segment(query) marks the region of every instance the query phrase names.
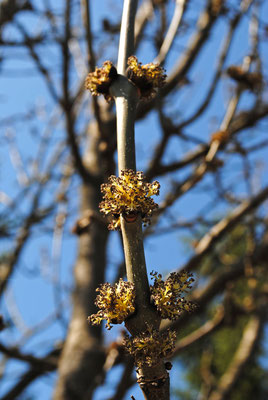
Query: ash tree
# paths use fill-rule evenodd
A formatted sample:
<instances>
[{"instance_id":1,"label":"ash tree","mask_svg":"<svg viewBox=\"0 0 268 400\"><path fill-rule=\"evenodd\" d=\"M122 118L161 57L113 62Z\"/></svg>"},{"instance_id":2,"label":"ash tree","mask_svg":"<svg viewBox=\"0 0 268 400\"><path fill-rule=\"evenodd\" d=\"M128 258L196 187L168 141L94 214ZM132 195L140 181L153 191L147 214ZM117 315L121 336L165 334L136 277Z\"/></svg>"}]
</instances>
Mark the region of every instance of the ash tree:
<instances>
[{"instance_id":1,"label":"ash tree","mask_svg":"<svg viewBox=\"0 0 268 400\"><path fill-rule=\"evenodd\" d=\"M267 40L266 3L260 0L225 1L221 0L152 0L115 2L65 1L4 0L0 3L1 89L1 149L0 234L3 240L0 255L0 286L1 304L0 325L1 399L31 398L63 400L86 399L188 399L217 400L247 398L264 399L267 395L264 342L267 319L267 164Z\"/></svg>"}]
</instances>

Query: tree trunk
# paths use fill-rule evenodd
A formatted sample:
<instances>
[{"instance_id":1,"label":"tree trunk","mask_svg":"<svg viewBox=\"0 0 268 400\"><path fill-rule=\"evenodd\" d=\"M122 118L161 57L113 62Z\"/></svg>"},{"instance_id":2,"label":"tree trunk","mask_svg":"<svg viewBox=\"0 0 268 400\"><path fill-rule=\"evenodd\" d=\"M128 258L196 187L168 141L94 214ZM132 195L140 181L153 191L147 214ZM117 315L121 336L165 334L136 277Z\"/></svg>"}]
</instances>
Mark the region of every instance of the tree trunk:
<instances>
[{"instance_id":1,"label":"tree trunk","mask_svg":"<svg viewBox=\"0 0 268 400\"><path fill-rule=\"evenodd\" d=\"M73 311L68 333L59 365L59 378L54 396L54 400L74 400L91 399L93 389L100 383L102 367L104 362L105 356L102 346L102 342L101 327L93 327L88 324L87 317L97 311L94 304L96 294L95 290L104 280L104 270L106 263L106 245L108 234L107 227L97 219L93 219L88 231L79 235L78 256L74 271L75 285L73 296ZM92 127L91 132L91 136L90 147L87 152L85 162L90 173L95 176L102 176L101 166L104 164L100 162L98 150L99 140L96 127ZM81 216L88 210L98 213L99 209L98 207L100 200L100 187L97 185L83 184L81 188Z\"/></svg>"}]
</instances>

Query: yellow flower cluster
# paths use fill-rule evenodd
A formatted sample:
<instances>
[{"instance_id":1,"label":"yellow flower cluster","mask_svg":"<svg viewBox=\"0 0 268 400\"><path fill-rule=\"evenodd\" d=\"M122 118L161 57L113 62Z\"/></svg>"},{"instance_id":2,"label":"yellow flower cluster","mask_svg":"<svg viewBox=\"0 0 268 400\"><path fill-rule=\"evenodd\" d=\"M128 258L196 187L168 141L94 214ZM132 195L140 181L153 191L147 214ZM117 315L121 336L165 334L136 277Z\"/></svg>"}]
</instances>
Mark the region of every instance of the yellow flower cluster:
<instances>
[{"instance_id":1,"label":"yellow flower cluster","mask_svg":"<svg viewBox=\"0 0 268 400\"><path fill-rule=\"evenodd\" d=\"M155 181L152 183L146 183L145 178L142 172L135 172L129 169L127 170L121 171L121 177L110 176L107 184L101 184L101 190L104 199L100 204L100 211L106 215L112 215L112 220L107 229L113 230L120 229L120 214L122 214L127 222L134 222L138 214L140 214L144 225L149 224L152 213L158 206L150 196L158 195L160 186L159 182Z\"/></svg>"},{"instance_id":2,"label":"yellow flower cluster","mask_svg":"<svg viewBox=\"0 0 268 400\"><path fill-rule=\"evenodd\" d=\"M96 68L94 72L88 74L85 83L85 88L89 90L93 96L97 96L103 94L105 98L108 102L113 99L109 92L109 89L112 83L116 78L118 74L116 69L111 61L104 61L102 68Z\"/></svg>"},{"instance_id":3,"label":"yellow flower cluster","mask_svg":"<svg viewBox=\"0 0 268 400\"><path fill-rule=\"evenodd\" d=\"M134 303L135 299L135 293L134 286L131 282L126 282L121 279L113 286L108 283L102 284L96 291L100 292L95 301L96 306L100 309L97 314L94 314L88 317L88 321L93 325L100 324L103 319L107 321L106 327L109 331L111 328L111 324L118 324L122 323L125 319L135 311L135 307Z\"/></svg>"},{"instance_id":4,"label":"yellow flower cluster","mask_svg":"<svg viewBox=\"0 0 268 400\"><path fill-rule=\"evenodd\" d=\"M143 66L134 55L128 58L128 77L136 86L139 89L141 98L150 98L154 96L155 92L155 88L159 88L163 86L165 82L166 77L164 69L158 64L150 63Z\"/></svg>"},{"instance_id":5,"label":"yellow flower cluster","mask_svg":"<svg viewBox=\"0 0 268 400\"><path fill-rule=\"evenodd\" d=\"M182 297L182 293L187 291L187 289L191 289L191 285L194 280L191 274L185 271L178 273L171 273L167 280L163 282L161 274L157 274L156 272L152 272L151 274L154 280L154 284L150 286L151 295L153 303L156 307L162 318L165 319L175 320L179 317L182 311L186 311L190 312L194 310L195 304L191 302L186 300Z\"/></svg>"},{"instance_id":6,"label":"yellow flower cluster","mask_svg":"<svg viewBox=\"0 0 268 400\"><path fill-rule=\"evenodd\" d=\"M171 354L174 349L176 340L176 332L168 330L164 333L159 333L159 331L148 327L147 331L146 331L134 337L125 337L124 344L129 353L135 358L135 363L137 366L141 366L144 364L151 366L157 364L159 360Z\"/></svg>"}]
</instances>

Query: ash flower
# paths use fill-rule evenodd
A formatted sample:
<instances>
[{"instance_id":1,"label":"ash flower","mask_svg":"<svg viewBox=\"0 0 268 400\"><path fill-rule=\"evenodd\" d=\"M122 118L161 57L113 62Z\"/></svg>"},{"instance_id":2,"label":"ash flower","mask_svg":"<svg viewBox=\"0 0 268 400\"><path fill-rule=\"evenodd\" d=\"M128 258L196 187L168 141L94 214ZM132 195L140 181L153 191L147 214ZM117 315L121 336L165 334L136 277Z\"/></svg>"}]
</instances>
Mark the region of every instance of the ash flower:
<instances>
[{"instance_id":1,"label":"ash flower","mask_svg":"<svg viewBox=\"0 0 268 400\"><path fill-rule=\"evenodd\" d=\"M140 92L140 97L149 99L155 95L155 88L161 88L165 83L165 79L166 77L164 69L158 64L150 63L143 66L134 55L128 58L128 78L136 85Z\"/></svg>"},{"instance_id":2,"label":"ash flower","mask_svg":"<svg viewBox=\"0 0 268 400\"><path fill-rule=\"evenodd\" d=\"M134 222L140 212L144 225L150 223L150 218L153 212L158 206L150 196L158 195L160 186L159 182L155 181L152 183L146 183L142 172L135 172L129 169L127 170L121 171L121 177L110 176L107 184L101 184L101 190L104 199L100 204L100 211L106 215L112 215L112 221L108 227L111 230L120 229L120 214L122 214L127 222Z\"/></svg>"},{"instance_id":3,"label":"ash flower","mask_svg":"<svg viewBox=\"0 0 268 400\"><path fill-rule=\"evenodd\" d=\"M159 361L159 359L164 358L170 354L171 354L175 346L176 338L176 331L167 330L165 333L161 333L157 330L148 327L146 331L134 337L125 337L124 344L127 350L135 359L135 363L137 366L141 366L145 364L149 366L156 365Z\"/></svg>"},{"instance_id":4,"label":"ash flower","mask_svg":"<svg viewBox=\"0 0 268 400\"><path fill-rule=\"evenodd\" d=\"M108 283L102 284L96 291L100 292L95 301L96 306L100 309L97 314L94 314L88 317L89 322L94 325L100 324L102 320L106 320L108 322L105 326L109 331L111 328L111 324L118 324L122 323L125 319L135 311L134 300L135 302L135 292L133 283L123 281L120 277L120 281L113 286Z\"/></svg>"},{"instance_id":5,"label":"ash flower","mask_svg":"<svg viewBox=\"0 0 268 400\"><path fill-rule=\"evenodd\" d=\"M167 280L163 282L161 274L157 274L157 272L152 272L151 274L154 280L154 284L150 286L151 295L153 303L156 307L162 318L165 319L175 320L179 317L182 311L186 311L190 312L194 310L195 304L191 302L186 300L182 297L182 293L187 291L187 289L191 289L191 285L194 280L191 274L185 271L178 273L175 272L170 274Z\"/></svg>"},{"instance_id":6,"label":"ash flower","mask_svg":"<svg viewBox=\"0 0 268 400\"><path fill-rule=\"evenodd\" d=\"M109 93L109 89L112 83L117 77L117 71L113 64L109 61L104 61L102 68L96 68L94 72L89 73L86 79L85 84L85 88L89 90L93 96L97 96L103 94L105 98L109 103L113 98Z\"/></svg>"}]
</instances>

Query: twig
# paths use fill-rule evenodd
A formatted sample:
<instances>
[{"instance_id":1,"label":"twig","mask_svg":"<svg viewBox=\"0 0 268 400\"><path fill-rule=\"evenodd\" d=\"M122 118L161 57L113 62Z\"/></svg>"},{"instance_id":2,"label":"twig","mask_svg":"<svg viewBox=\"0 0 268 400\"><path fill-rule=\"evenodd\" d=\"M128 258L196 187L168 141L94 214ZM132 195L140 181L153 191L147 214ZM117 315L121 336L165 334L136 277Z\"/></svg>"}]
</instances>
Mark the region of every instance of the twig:
<instances>
[{"instance_id":1,"label":"twig","mask_svg":"<svg viewBox=\"0 0 268 400\"><path fill-rule=\"evenodd\" d=\"M183 121L179 123L177 128L179 132L183 127L184 127L195 121L207 108L211 101L218 85L222 71L223 66L229 52L230 47L234 34L235 30L238 26L242 16L240 12L231 20L228 33L223 44L222 50L220 54L218 60L218 64L214 76L212 80L209 88L204 99L197 109L191 116L187 118Z\"/></svg>"},{"instance_id":2,"label":"twig","mask_svg":"<svg viewBox=\"0 0 268 400\"><path fill-rule=\"evenodd\" d=\"M0 296L2 295L13 272L16 264L22 251L22 250L26 243L30 235L30 231L32 227L35 223L40 221L42 219L47 215L42 216L38 216L38 212L37 212L40 201L42 190L42 186L40 186L33 199L31 207L27 217L26 217L23 225L19 231L16 241L16 245L15 246L12 254L5 265L2 265L1 271L0 290Z\"/></svg>"},{"instance_id":3,"label":"twig","mask_svg":"<svg viewBox=\"0 0 268 400\"><path fill-rule=\"evenodd\" d=\"M256 344L260 335L263 325L262 318L258 315L253 315L250 319L244 330L242 338L230 365L227 370L220 379L217 387L211 394L207 400L223 400L227 399L233 387L238 380L242 372L249 360L254 350Z\"/></svg>"},{"instance_id":4,"label":"twig","mask_svg":"<svg viewBox=\"0 0 268 400\"><path fill-rule=\"evenodd\" d=\"M134 50L136 51L141 40L143 36L144 31L148 21L152 18L154 11L153 5L151 0L144 0L141 5L137 11L135 22L135 38L134 43L135 41L135 46Z\"/></svg>"},{"instance_id":5,"label":"twig","mask_svg":"<svg viewBox=\"0 0 268 400\"><path fill-rule=\"evenodd\" d=\"M195 249L195 254L188 262L184 267L187 270L192 270L197 267L201 260L214 245L221 239L224 234L232 229L236 224L240 222L243 217L248 214L257 207L265 201L268 197L268 187L266 187L256 195L250 200L245 201L231 212L231 213L228 217L224 218L210 229L210 231L200 240Z\"/></svg>"},{"instance_id":6,"label":"twig","mask_svg":"<svg viewBox=\"0 0 268 400\"><path fill-rule=\"evenodd\" d=\"M137 6L137 0L125 0L124 2L122 18L121 25L120 38L118 56L118 62L117 67L118 73L125 76L126 72L127 60L129 56L133 54L134 46L134 32L135 18Z\"/></svg>"},{"instance_id":7,"label":"twig","mask_svg":"<svg viewBox=\"0 0 268 400\"><path fill-rule=\"evenodd\" d=\"M57 367L57 363L52 361L54 358L59 356L59 349L53 349L43 360L43 364L35 365L22 375L17 383L0 399L3 400L15 400L34 380L48 372L54 371Z\"/></svg>"},{"instance_id":8,"label":"twig","mask_svg":"<svg viewBox=\"0 0 268 400\"><path fill-rule=\"evenodd\" d=\"M36 357L31 354L27 354L21 353L20 349L16 347L7 347L1 343L0 344L0 351L8 357L11 358L29 363L32 367L34 367L46 369L51 369L56 368L57 364L57 359L55 356L59 357L58 356L60 353L61 349L53 350L54 353L56 351L52 358L50 355L40 358Z\"/></svg>"},{"instance_id":9,"label":"twig","mask_svg":"<svg viewBox=\"0 0 268 400\"><path fill-rule=\"evenodd\" d=\"M134 368L133 362L131 359L127 358L121 378L117 387L114 396L108 399L111 400L122 400L129 389L135 382L131 376Z\"/></svg>"},{"instance_id":10,"label":"twig","mask_svg":"<svg viewBox=\"0 0 268 400\"><path fill-rule=\"evenodd\" d=\"M191 36L189 43L186 47L186 50L179 59L177 64L173 70L169 75L166 85L161 89L156 97L150 101L144 103L138 108L137 113L137 119L144 118L147 113L153 108L158 101L159 97L162 98L166 96L173 90L177 87L177 83L184 77L189 70L193 64L196 58L200 53L201 48L204 45L217 18L218 17L211 12L210 5L211 1L207 1L207 4L204 10L200 15L197 24L196 32Z\"/></svg>"},{"instance_id":11,"label":"twig","mask_svg":"<svg viewBox=\"0 0 268 400\"><path fill-rule=\"evenodd\" d=\"M180 340L176 346L172 356L173 357L177 355L182 351L186 349L192 345L194 343L196 343L203 338L209 334L213 332L222 325L224 318L224 310L221 306L220 308L213 319L208 321L203 325L199 328L192 332L188 335Z\"/></svg>"},{"instance_id":12,"label":"twig","mask_svg":"<svg viewBox=\"0 0 268 400\"><path fill-rule=\"evenodd\" d=\"M163 42L158 55L154 61L160 63L161 65L164 61L173 43L178 30L181 23L184 12L185 11L188 0L176 0L176 3L174 12L170 25Z\"/></svg>"}]
</instances>

